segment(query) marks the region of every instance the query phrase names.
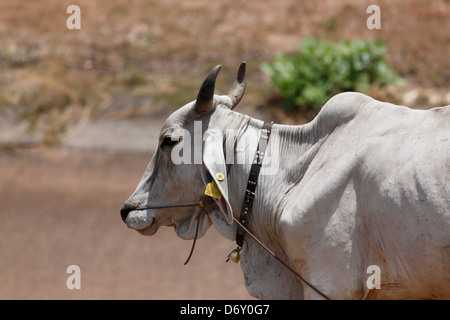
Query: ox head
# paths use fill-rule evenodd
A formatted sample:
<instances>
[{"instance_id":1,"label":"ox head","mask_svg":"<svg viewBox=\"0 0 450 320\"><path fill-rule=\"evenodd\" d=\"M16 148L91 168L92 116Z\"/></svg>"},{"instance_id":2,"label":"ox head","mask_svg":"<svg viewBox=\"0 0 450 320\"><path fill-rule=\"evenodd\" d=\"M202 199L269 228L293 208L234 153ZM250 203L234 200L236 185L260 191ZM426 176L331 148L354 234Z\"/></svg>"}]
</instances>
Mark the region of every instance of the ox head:
<instances>
[{"instance_id":1,"label":"ox head","mask_svg":"<svg viewBox=\"0 0 450 320\"><path fill-rule=\"evenodd\" d=\"M153 235L160 226L174 226L177 235L185 239L192 239L195 234L196 218L200 207L175 207L153 208L159 206L172 206L197 203L205 191L205 186L214 181L223 197L217 199L213 209L222 212L218 216L229 224L232 224L232 210L228 199L227 170L225 162L223 133L227 125L225 118L231 114L231 110L240 102L245 90L245 61L240 67L235 81L228 95L214 95L216 78L221 68L220 64L212 69L204 81L198 93L196 100L182 107L169 116L160 132L159 144L141 180L132 196L125 202L121 212L122 219L129 227L136 230L145 235ZM203 235L212 223L208 215L203 215L199 231L199 236ZM141 208L154 207L150 209Z\"/></svg>"}]
</instances>

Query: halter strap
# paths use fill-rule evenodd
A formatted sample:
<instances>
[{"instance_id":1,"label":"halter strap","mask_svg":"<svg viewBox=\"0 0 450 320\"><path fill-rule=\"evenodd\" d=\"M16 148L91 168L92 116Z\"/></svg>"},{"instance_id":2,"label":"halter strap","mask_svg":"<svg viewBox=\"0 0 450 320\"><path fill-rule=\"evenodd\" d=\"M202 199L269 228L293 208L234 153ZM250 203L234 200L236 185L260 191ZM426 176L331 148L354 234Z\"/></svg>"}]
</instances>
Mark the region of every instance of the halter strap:
<instances>
[{"instance_id":1,"label":"halter strap","mask_svg":"<svg viewBox=\"0 0 450 320\"><path fill-rule=\"evenodd\" d=\"M253 209L253 202L255 197L255 193L259 175L265 153L269 140L273 123L274 122L268 123L266 121L263 125L254 160L251 167L246 190L244 200L239 219L239 221L242 226L246 226L248 218L251 213ZM245 234L245 230L238 224L236 235L236 242L240 251L241 247L242 249Z\"/></svg>"}]
</instances>

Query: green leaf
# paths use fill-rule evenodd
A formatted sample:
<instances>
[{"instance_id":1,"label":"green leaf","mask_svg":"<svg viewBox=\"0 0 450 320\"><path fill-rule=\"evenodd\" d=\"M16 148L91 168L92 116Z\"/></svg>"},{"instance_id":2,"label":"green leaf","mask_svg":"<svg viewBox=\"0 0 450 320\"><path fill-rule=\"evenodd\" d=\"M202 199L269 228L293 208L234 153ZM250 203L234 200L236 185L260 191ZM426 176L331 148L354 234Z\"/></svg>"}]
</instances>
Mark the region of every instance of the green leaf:
<instances>
[{"instance_id":1,"label":"green leaf","mask_svg":"<svg viewBox=\"0 0 450 320\"><path fill-rule=\"evenodd\" d=\"M261 70L269 76L271 85L278 91L281 97L285 99L283 106L287 108L310 109L317 110L334 94L344 91L358 91L365 92L372 85L385 85L399 83L400 79L394 70L388 66L385 56L386 47L384 43L378 40L346 41L336 43L310 38L304 38L297 52L293 54L277 53L275 59L270 62L261 63Z\"/></svg>"}]
</instances>

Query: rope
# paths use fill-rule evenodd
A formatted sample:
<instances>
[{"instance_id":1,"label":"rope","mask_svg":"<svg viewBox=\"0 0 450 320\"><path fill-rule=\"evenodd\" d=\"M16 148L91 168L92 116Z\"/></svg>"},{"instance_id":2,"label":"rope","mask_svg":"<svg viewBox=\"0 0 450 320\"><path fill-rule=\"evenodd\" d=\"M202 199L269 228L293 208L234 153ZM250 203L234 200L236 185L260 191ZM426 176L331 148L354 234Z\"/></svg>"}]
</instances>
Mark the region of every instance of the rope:
<instances>
[{"instance_id":1,"label":"rope","mask_svg":"<svg viewBox=\"0 0 450 320\"><path fill-rule=\"evenodd\" d=\"M331 300L331 299L310 283L301 276L293 269L286 263L279 258L269 249L258 239L245 227L234 217L233 216L233 220L242 228L243 228L246 233L253 239L265 250L273 257L290 271L300 280L306 284L316 292L327 300Z\"/></svg>"},{"instance_id":2,"label":"rope","mask_svg":"<svg viewBox=\"0 0 450 320\"><path fill-rule=\"evenodd\" d=\"M197 219L196 226L195 236L194 237L192 246L188 257L184 264L185 265L189 262L192 256L198 236L199 227L201 219L206 211L204 207L213 203L213 199L210 197L206 197L199 202L194 204L176 205L154 206L145 207L141 207L134 210L139 210L156 209L167 208L188 207L199 206L201 209L196 218ZM253 239L265 250L273 257L295 275L299 280L303 282L311 288L317 293L323 297L327 300L331 300L331 299L310 283L301 276L293 269L286 263L279 258L266 246L258 239L244 226L233 216L233 220Z\"/></svg>"},{"instance_id":3,"label":"rope","mask_svg":"<svg viewBox=\"0 0 450 320\"><path fill-rule=\"evenodd\" d=\"M184 264L185 265L189 262L193 253L198 235L200 221L205 211L203 206L201 209L199 213L196 218L197 220L195 235L193 241L192 247L188 257Z\"/></svg>"}]
</instances>

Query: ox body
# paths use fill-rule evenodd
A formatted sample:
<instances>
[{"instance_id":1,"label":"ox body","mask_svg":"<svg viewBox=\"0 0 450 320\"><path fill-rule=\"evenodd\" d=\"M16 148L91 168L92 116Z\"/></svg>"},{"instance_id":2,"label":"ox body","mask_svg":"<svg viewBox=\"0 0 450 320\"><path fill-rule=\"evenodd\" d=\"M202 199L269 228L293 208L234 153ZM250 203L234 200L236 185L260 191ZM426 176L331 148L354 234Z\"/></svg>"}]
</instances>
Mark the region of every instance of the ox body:
<instances>
[{"instance_id":1,"label":"ox body","mask_svg":"<svg viewBox=\"0 0 450 320\"><path fill-rule=\"evenodd\" d=\"M330 99L314 120L305 125L291 126L274 124L256 189L253 210L248 222L248 228L279 257L331 299L429 299L450 298L450 107L443 107L426 110L415 110L378 101L360 93L342 93ZM167 120L161 131L159 146L134 193L125 203L121 213L127 225L145 235L153 235L160 226L173 226L180 238L191 239L195 236L195 219L200 208L167 208L139 210L152 205L194 203L199 200L209 182L215 181L222 195L200 220L199 237L213 224L224 237L235 240L237 226L231 218L239 216L244 198L251 162L236 159L253 159L263 122L231 110L239 103L245 88L244 63L229 95L214 95L214 86L219 67L212 70L200 89L196 100L175 111ZM322 298L249 238L245 237L240 260L247 289L251 295L264 299L317 299ZM191 148L192 159L196 151L192 139L183 139L181 132L201 135L202 158L200 162L173 164L174 148ZM381 287L377 289L367 287L367 268L372 265L379 266ZM224 174L220 180L216 178L218 172Z\"/></svg>"}]
</instances>

